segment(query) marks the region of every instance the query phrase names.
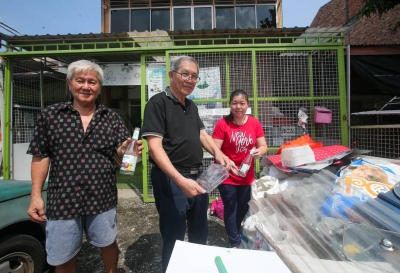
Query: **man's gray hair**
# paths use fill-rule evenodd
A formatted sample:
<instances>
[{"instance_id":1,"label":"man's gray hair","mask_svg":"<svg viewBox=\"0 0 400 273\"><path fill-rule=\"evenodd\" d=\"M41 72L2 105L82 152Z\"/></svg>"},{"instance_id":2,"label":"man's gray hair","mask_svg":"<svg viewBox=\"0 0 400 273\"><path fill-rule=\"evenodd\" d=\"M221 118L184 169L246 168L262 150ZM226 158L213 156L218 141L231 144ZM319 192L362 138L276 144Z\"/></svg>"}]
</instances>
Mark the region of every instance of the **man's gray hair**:
<instances>
[{"instance_id":1,"label":"man's gray hair","mask_svg":"<svg viewBox=\"0 0 400 273\"><path fill-rule=\"evenodd\" d=\"M72 80L72 79L76 73L83 72L93 71L97 72L97 76L100 83L101 84L103 83L104 73L101 67L97 64L93 62L86 60L78 60L80 61L71 62L73 63L69 64L67 74L67 78L68 80Z\"/></svg>"},{"instance_id":2,"label":"man's gray hair","mask_svg":"<svg viewBox=\"0 0 400 273\"><path fill-rule=\"evenodd\" d=\"M189 56L187 56L183 55L183 56L172 57L170 63L170 70L177 71L179 68L182 60L188 60L196 64L197 68L197 74L199 71L199 66L195 59Z\"/></svg>"}]
</instances>

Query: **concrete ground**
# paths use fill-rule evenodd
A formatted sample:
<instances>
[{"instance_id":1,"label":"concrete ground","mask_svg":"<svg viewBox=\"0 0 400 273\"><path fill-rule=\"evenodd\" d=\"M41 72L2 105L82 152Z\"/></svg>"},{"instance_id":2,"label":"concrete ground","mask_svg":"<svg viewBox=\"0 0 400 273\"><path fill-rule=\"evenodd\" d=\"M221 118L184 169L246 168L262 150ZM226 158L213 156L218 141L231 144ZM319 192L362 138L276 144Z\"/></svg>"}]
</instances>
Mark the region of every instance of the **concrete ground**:
<instances>
[{"instance_id":1,"label":"concrete ground","mask_svg":"<svg viewBox=\"0 0 400 273\"><path fill-rule=\"evenodd\" d=\"M158 215L154 203L143 203L141 194L129 189L119 190L119 202L117 210L118 230L118 235L117 240L120 250L118 266L118 273L125 273L129 272L140 273L157 273L161 272L161 253L162 241L158 226ZM100 273L105 272L101 259L100 250L85 241L78 257L78 268L77 272L87 273ZM209 220L209 232L208 245L227 247L229 246L226 236L223 221L215 216L211 216Z\"/></svg>"}]
</instances>

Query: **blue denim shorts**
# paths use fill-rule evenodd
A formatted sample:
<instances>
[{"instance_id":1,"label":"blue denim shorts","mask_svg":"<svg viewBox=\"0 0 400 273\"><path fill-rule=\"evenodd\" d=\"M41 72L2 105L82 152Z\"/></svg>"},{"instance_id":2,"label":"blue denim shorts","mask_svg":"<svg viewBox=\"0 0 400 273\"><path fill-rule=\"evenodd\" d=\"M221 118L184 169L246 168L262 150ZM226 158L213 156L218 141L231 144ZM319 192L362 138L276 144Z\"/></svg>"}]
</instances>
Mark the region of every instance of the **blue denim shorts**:
<instances>
[{"instance_id":1,"label":"blue denim shorts","mask_svg":"<svg viewBox=\"0 0 400 273\"><path fill-rule=\"evenodd\" d=\"M83 231L85 231L87 241L91 244L97 247L105 247L111 245L116 240L117 232L116 208L112 209L97 215L90 215L64 220L47 220L46 227L46 243L47 261L49 264L54 266L61 265L67 262L77 255L80 250L82 245Z\"/></svg>"}]
</instances>

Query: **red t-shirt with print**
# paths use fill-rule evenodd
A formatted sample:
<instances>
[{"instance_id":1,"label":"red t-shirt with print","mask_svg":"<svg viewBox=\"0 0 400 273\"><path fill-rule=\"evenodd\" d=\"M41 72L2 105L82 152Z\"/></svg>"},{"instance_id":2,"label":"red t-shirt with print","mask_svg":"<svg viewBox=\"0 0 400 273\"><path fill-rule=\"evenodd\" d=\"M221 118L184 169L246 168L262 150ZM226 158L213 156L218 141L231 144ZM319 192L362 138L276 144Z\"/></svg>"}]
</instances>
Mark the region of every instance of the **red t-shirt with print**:
<instances>
[{"instance_id":1,"label":"red t-shirt with print","mask_svg":"<svg viewBox=\"0 0 400 273\"><path fill-rule=\"evenodd\" d=\"M233 161L239 169L241 164L252 148L256 146L257 138L264 137L264 132L260 123L257 119L249 115L247 120L244 124L239 126L232 121L226 122L225 117L219 120L216 125L212 135L213 138L223 140L221 151ZM254 164L252 164L246 176L242 177L237 176L230 172L230 176L222 184L239 185L250 185L254 180Z\"/></svg>"}]
</instances>

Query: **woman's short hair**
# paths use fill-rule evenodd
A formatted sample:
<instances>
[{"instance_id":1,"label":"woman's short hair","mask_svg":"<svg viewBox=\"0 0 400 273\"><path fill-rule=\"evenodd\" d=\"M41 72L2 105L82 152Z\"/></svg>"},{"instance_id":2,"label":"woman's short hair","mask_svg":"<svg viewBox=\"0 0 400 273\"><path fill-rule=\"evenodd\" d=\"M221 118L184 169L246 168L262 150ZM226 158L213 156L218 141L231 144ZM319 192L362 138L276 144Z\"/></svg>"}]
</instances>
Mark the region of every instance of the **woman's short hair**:
<instances>
[{"instance_id":1,"label":"woman's short hair","mask_svg":"<svg viewBox=\"0 0 400 273\"><path fill-rule=\"evenodd\" d=\"M103 83L104 73L101 67L97 64L88 60L78 60L80 61L76 61L69 64L67 74L67 78L68 80L72 80L72 79L76 73L80 72L84 72L93 71L97 72L98 81L99 81L101 85Z\"/></svg>"}]
</instances>

